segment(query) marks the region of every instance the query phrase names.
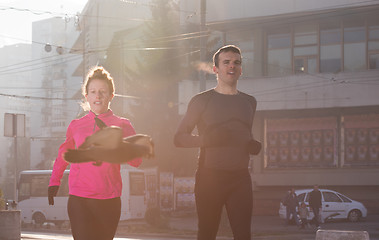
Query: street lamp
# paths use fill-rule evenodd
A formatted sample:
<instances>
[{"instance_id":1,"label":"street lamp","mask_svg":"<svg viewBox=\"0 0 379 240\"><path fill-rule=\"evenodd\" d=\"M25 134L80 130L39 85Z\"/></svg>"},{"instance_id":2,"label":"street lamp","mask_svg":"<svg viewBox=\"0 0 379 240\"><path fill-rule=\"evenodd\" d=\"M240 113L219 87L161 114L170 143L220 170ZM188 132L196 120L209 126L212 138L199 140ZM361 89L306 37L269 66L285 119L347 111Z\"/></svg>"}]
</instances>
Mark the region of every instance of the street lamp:
<instances>
[{"instance_id":1,"label":"street lamp","mask_svg":"<svg viewBox=\"0 0 379 240\"><path fill-rule=\"evenodd\" d=\"M52 45L50 43L46 43L44 47L45 52L51 52L52 50ZM63 54L64 50L62 46L56 46L56 51L59 55Z\"/></svg>"}]
</instances>

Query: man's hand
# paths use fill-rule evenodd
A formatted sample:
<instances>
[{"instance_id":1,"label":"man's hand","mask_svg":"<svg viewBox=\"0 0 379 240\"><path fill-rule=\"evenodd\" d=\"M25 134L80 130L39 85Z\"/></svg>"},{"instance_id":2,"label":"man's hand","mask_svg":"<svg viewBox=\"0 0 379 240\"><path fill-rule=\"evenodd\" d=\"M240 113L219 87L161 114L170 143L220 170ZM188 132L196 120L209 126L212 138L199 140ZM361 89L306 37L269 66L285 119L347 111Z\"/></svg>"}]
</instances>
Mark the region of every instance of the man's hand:
<instances>
[{"instance_id":1,"label":"man's hand","mask_svg":"<svg viewBox=\"0 0 379 240\"><path fill-rule=\"evenodd\" d=\"M48 199L49 205L54 205L54 198L57 194L59 187L60 186L49 186L48 189Z\"/></svg>"},{"instance_id":2,"label":"man's hand","mask_svg":"<svg viewBox=\"0 0 379 240\"><path fill-rule=\"evenodd\" d=\"M258 141L254 139L253 139L249 141L248 146L248 150L251 155L258 155L261 150L262 146L262 144Z\"/></svg>"}]
</instances>

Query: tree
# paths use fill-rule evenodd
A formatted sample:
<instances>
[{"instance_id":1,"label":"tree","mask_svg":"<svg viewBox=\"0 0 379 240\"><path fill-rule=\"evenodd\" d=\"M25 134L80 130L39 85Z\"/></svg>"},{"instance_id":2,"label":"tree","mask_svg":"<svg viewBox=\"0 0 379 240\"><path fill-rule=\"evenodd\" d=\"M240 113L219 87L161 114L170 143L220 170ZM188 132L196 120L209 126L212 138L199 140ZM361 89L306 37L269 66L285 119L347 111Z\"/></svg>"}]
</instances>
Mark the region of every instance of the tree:
<instances>
[{"instance_id":1,"label":"tree","mask_svg":"<svg viewBox=\"0 0 379 240\"><path fill-rule=\"evenodd\" d=\"M124 86L123 92L135 96L139 96L140 99L135 100L131 107L128 117L132 122L137 131L151 135L155 141L156 157L157 161L145 161L144 164L147 167L158 165L161 171L172 171L181 175L188 175L193 174L196 163L194 159L194 151L190 151L188 158L183 158L178 150L173 144L173 137L179 121L178 108L178 83L182 78L183 69L180 56L183 56L180 44L176 39L180 32L178 4L172 0L153 0L150 6L152 14L152 19L147 21L141 26L137 28L125 31L115 42L121 42L124 44L113 44L116 46L112 51L117 57L109 57L109 61L112 61L112 66L118 65L118 69L123 69L120 77L124 82L120 85ZM130 49L138 49L138 51L134 51ZM131 62L131 56L133 56L133 61ZM127 59L127 62L121 59Z\"/></svg>"},{"instance_id":2,"label":"tree","mask_svg":"<svg viewBox=\"0 0 379 240\"><path fill-rule=\"evenodd\" d=\"M1 189L0 190L0 211L5 209L6 202L3 196L3 193Z\"/></svg>"}]
</instances>

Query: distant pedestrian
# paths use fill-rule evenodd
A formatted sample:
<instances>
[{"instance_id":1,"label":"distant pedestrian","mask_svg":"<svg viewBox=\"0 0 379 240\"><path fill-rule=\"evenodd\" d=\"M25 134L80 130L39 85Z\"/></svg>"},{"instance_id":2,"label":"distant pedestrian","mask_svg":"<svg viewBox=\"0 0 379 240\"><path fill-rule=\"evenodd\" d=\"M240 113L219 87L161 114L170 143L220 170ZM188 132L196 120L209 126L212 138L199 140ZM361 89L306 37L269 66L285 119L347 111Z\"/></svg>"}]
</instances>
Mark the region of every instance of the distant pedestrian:
<instances>
[{"instance_id":1,"label":"distant pedestrian","mask_svg":"<svg viewBox=\"0 0 379 240\"><path fill-rule=\"evenodd\" d=\"M284 200L284 204L286 207L286 214L287 224L290 224L291 216L293 217L295 221L298 226L301 224L297 215L297 210L299 203L299 201L294 188L292 188L287 194Z\"/></svg>"},{"instance_id":2,"label":"distant pedestrian","mask_svg":"<svg viewBox=\"0 0 379 240\"><path fill-rule=\"evenodd\" d=\"M316 226L318 229L320 226L320 212L322 208L322 198L320 190L319 192L319 187L318 185L314 185L314 189L313 190L310 194L309 200L309 204L314 214L314 217L312 221Z\"/></svg>"},{"instance_id":3,"label":"distant pedestrian","mask_svg":"<svg viewBox=\"0 0 379 240\"><path fill-rule=\"evenodd\" d=\"M11 203L11 206L13 210L16 210L17 208L17 204L15 200L14 199Z\"/></svg>"},{"instance_id":4,"label":"distant pedestrian","mask_svg":"<svg viewBox=\"0 0 379 240\"><path fill-rule=\"evenodd\" d=\"M308 209L305 203L306 202L302 202L300 205L298 210L300 219L301 220L301 224L300 228L303 229L308 225L308 221L309 213Z\"/></svg>"}]
</instances>

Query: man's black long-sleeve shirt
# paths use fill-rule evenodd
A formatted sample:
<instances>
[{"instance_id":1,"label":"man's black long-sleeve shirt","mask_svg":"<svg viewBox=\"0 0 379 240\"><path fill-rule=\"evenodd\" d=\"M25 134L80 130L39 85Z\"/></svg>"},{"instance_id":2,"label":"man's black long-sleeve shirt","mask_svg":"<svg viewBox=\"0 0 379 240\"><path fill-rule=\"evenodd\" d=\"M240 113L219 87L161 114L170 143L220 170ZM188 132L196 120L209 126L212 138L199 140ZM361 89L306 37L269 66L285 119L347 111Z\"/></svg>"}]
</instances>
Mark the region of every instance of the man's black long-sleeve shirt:
<instances>
[{"instance_id":1,"label":"man's black long-sleeve shirt","mask_svg":"<svg viewBox=\"0 0 379 240\"><path fill-rule=\"evenodd\" d=\"M226 170L238 170L247 169L250 157L247 146L248 142L252 139L252 126L257 103L254 97L242 92L234 95L221 94L212 89L198 94L193 97L188 105L187 111L179 126L174 139L175 145L179 147L200 147L199 161L200 166L213 169ZM211 131L226 131L230 134L227 145L210 147L204 144L204 134ZM197 135L191 134L196 126L199 134Z\"/></svg>"}]
</instances>

